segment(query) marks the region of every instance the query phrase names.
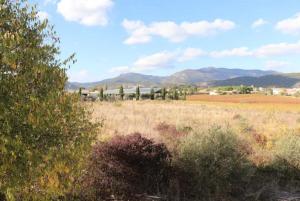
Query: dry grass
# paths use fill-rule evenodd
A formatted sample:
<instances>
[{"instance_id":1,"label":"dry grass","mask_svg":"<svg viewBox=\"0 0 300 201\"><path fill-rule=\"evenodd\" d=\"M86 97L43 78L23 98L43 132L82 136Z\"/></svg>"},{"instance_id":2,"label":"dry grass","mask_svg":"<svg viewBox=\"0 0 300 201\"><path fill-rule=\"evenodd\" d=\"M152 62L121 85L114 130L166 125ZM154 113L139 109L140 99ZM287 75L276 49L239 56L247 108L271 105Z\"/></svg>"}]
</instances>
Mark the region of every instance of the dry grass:
<instances>
[{"instance_id":1,"label":"dry grass","mask_svg":"<svg viewBox=\"0 0 300 201\"><path fill-rule=\"evenodd\" d=\"M221 95L217 96L203 95L195 95L187 97L188 100L193 101L216 102L239 103L249 103L270 104L298 104L299 108L300 106L300 98L291 97L283 96L269 96L256 94L254 95Z\"/></svg>"},{"instance_id":2,"label":"dry grass","mask_svg":"<svg viewBox=\"0 0 300 201\"><path fill-rule=\"evenodd\" d=\"M145 136L160 142L162 139L160 132L156 127L163 122L169 125L174 126L179 130L183 128L192 128L192 132L206 131L213 126L218 126L231 129L242 139L251 151L251 160L258 164L266 163L271 160L274 154L272 154L274 144L285 135L293 133L300 134L300 106L293 104L270 104L262 103L258 104L234 103L187 101L126 101L113 103L103 102L87 103L88 107L93 109L93 120L104 120L104 125L99 136L99 140L106 140L116 134L120 134L124 135L139 132Z\"/></svg>"},{"instance_id":3,"label":"dry grass","mask_svg":"<svg viewBox=\"0 0 300 201\"><path fill-rule=\"evenodd\" d=\"M174 125L178 128L183 127L190 127L194 130L202 130L214 125L218 125L224 127L230 127L238 131L246 129L242 127L248 127L255 131L268 137L272 137L281 134L287 130L291 129L300 130L300 106L296 105L264 104L239 104L202 102L184 101L169 102L155 101L124 101L126 102L108 103L90 103L93 110L93 119L99 118L104 119L104 126L102 130L102 134L106 135L112 135L116 133L127 134L135 132L140 132L152 138L156 138L158 134L155 128L159 123L164 122L168 124Z\"/></svg>"}]
</instances>

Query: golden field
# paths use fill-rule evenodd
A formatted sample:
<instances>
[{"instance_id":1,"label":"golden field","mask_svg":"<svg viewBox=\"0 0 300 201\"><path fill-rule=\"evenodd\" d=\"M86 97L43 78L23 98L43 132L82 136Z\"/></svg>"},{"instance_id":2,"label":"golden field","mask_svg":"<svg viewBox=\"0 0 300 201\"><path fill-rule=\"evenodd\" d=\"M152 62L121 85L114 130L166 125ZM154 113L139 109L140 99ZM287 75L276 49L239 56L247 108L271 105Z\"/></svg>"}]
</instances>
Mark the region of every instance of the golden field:
<instances>
[{"instance_id":1,"label":"golden field","mask_svg":"<svg viewBox=\"0 0 300 201\"><path fill-rule=\"evenodd\" d=\"M254 150L251 156L254 162L259 163L265 162L272 157L272 150L275 143L283 137L287 135L298 135L300 132L300 105L294 104L285 104L255 103L250 104L244 103L228 103L214 102L192 101L125 101L121 102L101 102L87 103L88 108L92 108L93 121L103 121L103 126L99 135L99 140L106 140L116 134L125 135L138 132L147 137L155 140L160 143L163 139L160 132L157 128L159 124L164 123L168 125L173 126L178 130L189 128L190 132L205 131L215 126L234 131L234 133Z\"/></svg>"},{"instance_id":2,"label":"golden field","mask_svg":"<svg viewBox=\"0 0 300 201\"><path fill-rule=\"evenodd\" d=\"M285 96L269 96L261 94L247 94L245 95L218 95L214 96L206 95L194 95L187 97L187 100L192 101L217 102L238 103L247 103L268 104L298 104L300 107L300 98Z\"/></svg>"}]
</instances>

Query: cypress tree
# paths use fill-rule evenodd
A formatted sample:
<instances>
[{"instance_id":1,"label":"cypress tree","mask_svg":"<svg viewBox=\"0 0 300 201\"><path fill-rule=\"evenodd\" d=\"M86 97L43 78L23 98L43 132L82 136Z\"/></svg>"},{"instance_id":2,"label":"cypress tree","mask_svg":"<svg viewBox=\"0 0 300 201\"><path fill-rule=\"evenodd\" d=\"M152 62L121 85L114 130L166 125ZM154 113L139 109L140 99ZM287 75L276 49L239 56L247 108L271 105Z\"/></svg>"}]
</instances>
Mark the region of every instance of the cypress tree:
<instances>
[{"instance_id":1,"label":"cypress tree","mask_svg":"<svg viewBox=\"0 0 300 201\"><path fill-rule=\"evenodd\" d=\"M121 98L121 100L124 100L124 91L123 86L120 86L119 93L119 94Z\"/></svg>"},{"instance_id":2,"label":"cypress tree","mask_svg":"<svg viewBox=\"0 0 300 201\"><path fill-rule=\"evenodd\" d=\"M153 88L151 88L150 96L151 100L154 100L155 98L155 93Z\"/></svg>"},{"instance_id":3,"label":"cypress tree","mask_svg":"<svg viewBox=\"0 0 300 201\"><path fill-rule=\"evenodd\" d=\"M162 99L165 100L166 98L166 88L163 88L162 91Z\"/></svg>"},{"instance_id":4,"label":"cypress tree","mask_svg":"<svg viewBox=\"0 0 300 201\"><path fill-rule=\"evenodd\" d=\"M140 89L139 85L136 89L136 100L139 100L140 98Z\"/></svg>"},{"instance_id":5,"label":"cypress tree","mask_svg":"<svg viewBox=\"0 0 300 201\"><path fill-rule=\"evenodd\" d=\"M101 102L102 101L104 100L104 91L102 87L100 90L99 97Z\"/></svg>"}]
</instances>

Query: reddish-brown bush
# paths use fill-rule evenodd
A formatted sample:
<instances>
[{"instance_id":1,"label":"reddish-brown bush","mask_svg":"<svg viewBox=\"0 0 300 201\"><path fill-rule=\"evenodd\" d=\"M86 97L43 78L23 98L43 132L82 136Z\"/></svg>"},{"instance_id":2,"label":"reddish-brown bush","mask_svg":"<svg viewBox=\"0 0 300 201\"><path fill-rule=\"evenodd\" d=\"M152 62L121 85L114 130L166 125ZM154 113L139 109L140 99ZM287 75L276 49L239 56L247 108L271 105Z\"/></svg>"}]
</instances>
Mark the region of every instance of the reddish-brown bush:
<instances>
[{"instance_id":1,"label":"reddish-brown bush","mask_svg":"<svg viewBox=\"0 0 300 201\"><path fill-rule=\"evenodd\" d=\"M128 136L116 136L111 141L104 143L99 143L95 145L88 162L86 173L82 179L82 191L85 195L85 197L89 197L93 200L104 199L113 195L115 197L121 199L134 200L134 197L138 194L155 194L157 195L165 193L168 183L168 171L170 163L170 154L165 145L163 144L156 144L151 140L143 138L140 134L136 133Z\"/></svg>"}]
</instances>

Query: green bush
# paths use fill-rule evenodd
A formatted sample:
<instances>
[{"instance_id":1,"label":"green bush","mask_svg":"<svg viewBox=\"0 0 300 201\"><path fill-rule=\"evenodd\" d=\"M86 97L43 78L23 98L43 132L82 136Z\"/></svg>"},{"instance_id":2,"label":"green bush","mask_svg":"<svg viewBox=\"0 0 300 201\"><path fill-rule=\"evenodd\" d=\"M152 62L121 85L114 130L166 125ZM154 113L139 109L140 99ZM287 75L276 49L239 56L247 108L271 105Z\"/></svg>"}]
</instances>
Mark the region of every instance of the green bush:
<instances>
[{"instance_id":1,"label":"green bush","mask_svg":"<svg viewBox=\"0 0 300 201\"><path fill-rule=\"evenodd\" d=\"M65 60L60 60L59 39L47 21L41 21L35 8L30 6L26 0L14 1L2 0L0 4L0 96L0 195L5 194L7 200L45 200L52 196L58 196L65 193L72 185L73 178L79 169L80 163L88 151L91 144L96 135L96 125L90 122L87 113L78 101L78 95L68 95L64 90L67 79L66 72L69 62L74 61L73 56Z\"/></svg>"},{"instance_id":2,"label":"green bush","mask_svg":"<svg viewBox=\"0 0 300 201\"><path fill-rule=\"evenodd\" d=\"M187 184L190 188L188 189L181 189L187 197L193 200L225 200L229 195L240 194L243 190L244 180L248 178L247 176L249 172L249 163L247 162L246 155L240 147L239 141L231 131L225 130L225 131L218 128L212 128L207 133L201 132L188 136L182 143L179 152L179 156L176 162L176 166L186 175L182 182Z\"/></svg>"},{"instance_id":3,"label":"green bush","mask_svg":"<svg viewBox=\"0 0 300 201\"><path fill-rule=\"evenodd\" d=\"M275 144L274 153L275 157L274 164L272 164L277 171L281 174L280 176L285 179L292 180L299 180L300 182L300 136L293 133L291 134L287 134L278 140Z\"/></svg>"}]
</instances>

